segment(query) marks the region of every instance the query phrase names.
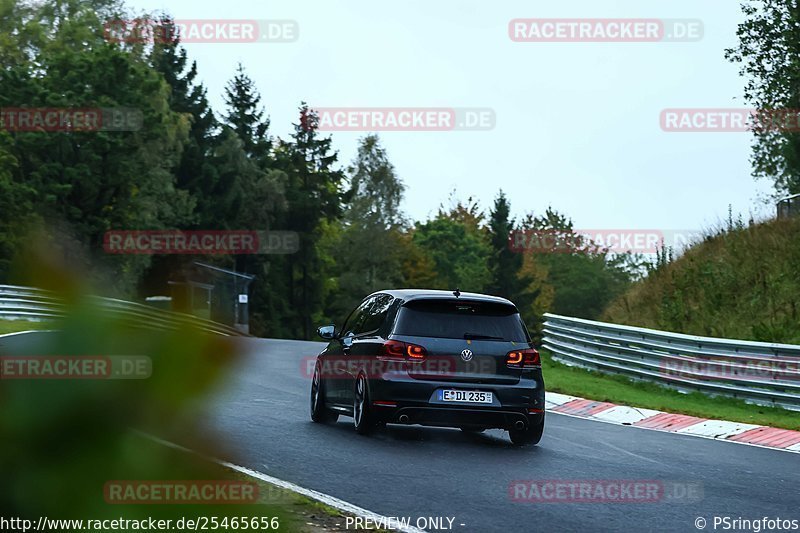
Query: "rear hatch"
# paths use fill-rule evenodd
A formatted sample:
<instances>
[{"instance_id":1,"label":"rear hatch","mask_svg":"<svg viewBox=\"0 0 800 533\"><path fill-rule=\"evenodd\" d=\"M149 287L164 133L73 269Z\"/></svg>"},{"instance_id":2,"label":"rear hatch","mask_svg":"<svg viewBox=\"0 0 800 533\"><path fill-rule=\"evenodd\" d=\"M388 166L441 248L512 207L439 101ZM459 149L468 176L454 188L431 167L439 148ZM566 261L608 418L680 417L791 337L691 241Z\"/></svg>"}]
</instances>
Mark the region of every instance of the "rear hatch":
<instances>
[{"instance_id":1,"label":"rear hatch","mask_svg":"<svg viewBox=\"0 0 800 533\"><path fill-rule=\"evenodd\" d=\"M519 382L522 370L517 368L509 368L506 363L506 357L509 352L530 347L530 337L518 312L513 305L496 302L472 301L460 299L416 299L408 302L400 308L395 322L391 339L424 347L425 359L407 365L408 374L413 379L450 382L497 384L514 384Z\"/></svg>"}]
</instances>

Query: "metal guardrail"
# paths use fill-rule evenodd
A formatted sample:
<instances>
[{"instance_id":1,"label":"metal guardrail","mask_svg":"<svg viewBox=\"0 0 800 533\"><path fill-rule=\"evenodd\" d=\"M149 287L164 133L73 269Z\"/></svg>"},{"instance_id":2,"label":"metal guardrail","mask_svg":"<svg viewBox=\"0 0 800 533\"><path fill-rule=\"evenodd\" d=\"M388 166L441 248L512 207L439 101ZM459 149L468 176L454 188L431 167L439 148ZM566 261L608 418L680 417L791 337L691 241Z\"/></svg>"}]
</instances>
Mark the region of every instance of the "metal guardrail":
<instances>
[{"instance_id":1,"label":"metal guardrail","mask_svg":"<svg viewBox=\"0 0 800 533\"><path fill-rule=\"evenodd\" d=\"M606 372L624 374L630 377L657 382L686 392L697 391L742 399L748 402L800 410L800 346L687 335L566 317L547 313L545 317L543 347L551 352L555 360L570 365Z\"/></svg>"},{"instance_id":2,"label":"metal guardrail","mask_svg":"<svg viewBox=\"0 0 800 533\"><path fill-rule=\"evenodd\" d=\"M243 336L242 332L229 326L187 314L161 310L142 304L116 299L92 296L90 300L105 312L119 319L130 321L138 326L150 329L167 330L190 326L205 332L228 336ZM41 321L65 317L66 307L56 294L42 289L7 285L0 285L0 318L8 320L20 320Z\"/></svg>"},{"instance_id":3,"label":"metal guardrail","mask_svg":"<svg viewBox=\"0 0 800 533\"><path fill-rule=\"evenodd\" d=\"M778 201L776 205L777 211L777 218L781 219L796 216L800 213L800 194L795 194L783 198Z\"/></svg>"}]
</instances>

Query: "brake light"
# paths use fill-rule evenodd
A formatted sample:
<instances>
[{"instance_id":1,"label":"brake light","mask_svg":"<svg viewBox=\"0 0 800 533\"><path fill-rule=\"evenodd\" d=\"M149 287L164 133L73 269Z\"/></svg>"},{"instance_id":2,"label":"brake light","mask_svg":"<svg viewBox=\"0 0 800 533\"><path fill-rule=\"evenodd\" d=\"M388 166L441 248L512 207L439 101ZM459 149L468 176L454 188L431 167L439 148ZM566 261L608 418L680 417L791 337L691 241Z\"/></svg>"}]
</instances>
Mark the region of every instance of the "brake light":
<instances>
[{"instance_id":1,"label":"brake light","mask_svg":"<svg viewBox=\"0 0 800 533\"><path fill-rule=\"evenodd\" d=\"M405 352L405 343L398 341L388 340L383 344L382 355L391 358L396 358L403 359Z\"/></svg>"},{"instance_id":2,"label":"brake light","mask_svg":"<svg viewBox=\"0 0 800 533\"><path fill-rule=\"evenodd\" d=\"M534 349L524 350L523 353L524 358L523 362L523 366L539 367L541 365L539 352Z\"/></svg>"},{"instance_id":3,"label":"brake light","mask_svg":"<svg viewBox=\"0 0 800 533\"><path fill-rule=\"evenodd\" d=\"M540 368L541 364L539 354L537 350L532 348L528 349L512 351L507 354L506 362L509 367L520 368Z\"/></svg>"},{"instance_id":4,"label":"brake light","mask_svg":"<svg viewBox=\"0 0 800 533\"><path fill-rule=\"evenodd\" d=\"M523 355L521 351L511 351L507 356L507 364L514 365L522 363L523 359Z\"/></svg>"},{"instance_id":5,"label":"brake light","mask_svg":"<svg viewBox=\"0 0 800 533\"><path fill-rule=\"evenodd\" d=\"M421 359L425 358L426 353L424 348L420 346L412 344L407 344L406 352L409 358L414 359Z\"/></svg>"},{"instance_id":6,"label":"brake light","mask_svg":"<svg viewBox=\"0 0 800 533\"><path fill-rule=\"evenodd\" d=\"M388 358L395 359L420 361L426 358L427 353L424 347L414 344L393 340L388 340L383 344L382 355Z\"/></svg>"}]
</instances>

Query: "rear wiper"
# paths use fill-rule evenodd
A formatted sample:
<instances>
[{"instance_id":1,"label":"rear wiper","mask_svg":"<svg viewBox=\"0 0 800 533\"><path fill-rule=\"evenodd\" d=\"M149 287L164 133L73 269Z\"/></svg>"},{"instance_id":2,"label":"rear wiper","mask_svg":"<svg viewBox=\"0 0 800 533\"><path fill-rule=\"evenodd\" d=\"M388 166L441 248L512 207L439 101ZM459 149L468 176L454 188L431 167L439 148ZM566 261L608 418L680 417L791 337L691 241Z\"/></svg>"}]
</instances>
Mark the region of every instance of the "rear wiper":
<instances>
[{"instance_id":1,"label":"rear wiper","mask_svg":"<svg viewBox=\"0 0 800 533\"><path fill-rule=\"evenodd\" d=\"M505 340L501 337L493 336L471 333L464 333L464 339L479 340Z\"/></svg>"}]
</instances>

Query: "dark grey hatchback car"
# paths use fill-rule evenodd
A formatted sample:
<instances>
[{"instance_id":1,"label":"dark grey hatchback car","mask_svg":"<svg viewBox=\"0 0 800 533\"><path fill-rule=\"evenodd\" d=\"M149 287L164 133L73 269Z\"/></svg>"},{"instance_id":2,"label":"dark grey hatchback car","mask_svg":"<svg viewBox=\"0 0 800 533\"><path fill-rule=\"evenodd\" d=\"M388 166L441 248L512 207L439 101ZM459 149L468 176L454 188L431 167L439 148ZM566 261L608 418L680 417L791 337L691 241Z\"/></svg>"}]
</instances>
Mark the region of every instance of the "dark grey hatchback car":
<instances>
[{"instance_id":1,"label":"dark grey hatchback car","mask_svg":"<svg viewBox=\"0 0 800 533\"><path fill-rule=\"evenodd\" d=\"M353 416L356 432L365 435L377 426L389 423L462 428L466 432L477 432L492 428L506 429L514 445L530 445L540 442L544 425L544 385L539 355L514 304L503 298L479 294L428 290L387 290L370 295L351 313L340 330L331 325L318 328L318 334L330 343L316 358L311 387L311 419L320 423L336 421L340 415Z\"/></svg>"}]
</instances>

